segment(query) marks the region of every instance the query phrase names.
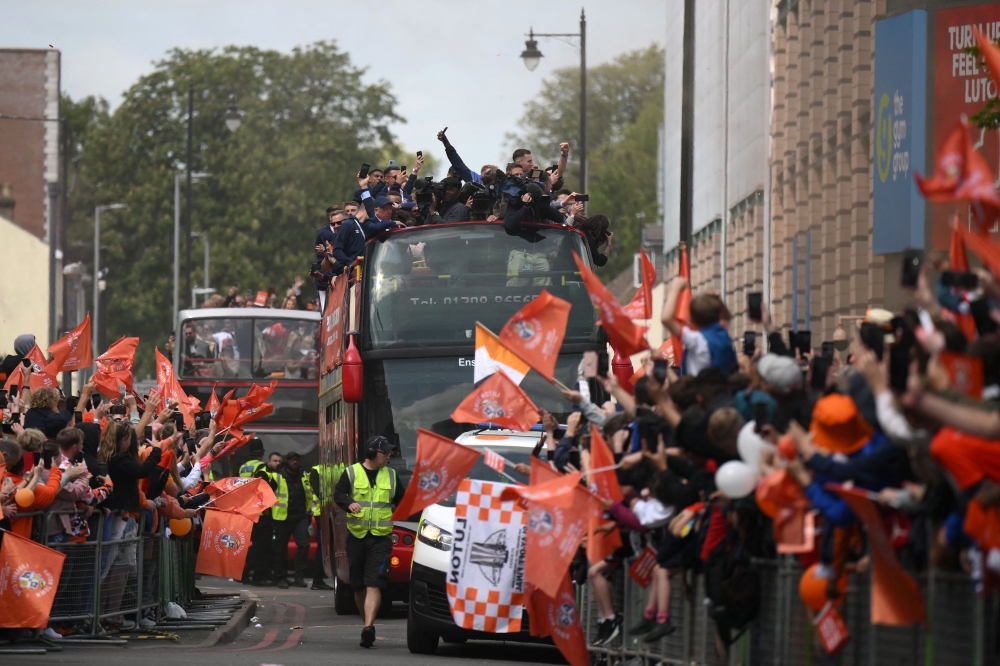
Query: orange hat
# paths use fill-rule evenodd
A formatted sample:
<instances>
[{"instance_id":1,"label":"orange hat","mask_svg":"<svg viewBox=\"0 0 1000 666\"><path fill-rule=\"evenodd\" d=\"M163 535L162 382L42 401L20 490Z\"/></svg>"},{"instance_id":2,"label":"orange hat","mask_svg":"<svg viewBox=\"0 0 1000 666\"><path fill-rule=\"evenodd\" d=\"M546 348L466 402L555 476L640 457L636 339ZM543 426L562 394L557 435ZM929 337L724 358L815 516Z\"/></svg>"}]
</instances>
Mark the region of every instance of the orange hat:
<instances>
[{"instance_id":1,"label":"orange hat","mask_svg":"<svg viewBox=\"0 0 1000 666\"><path fill-rule=\"evenodd\" d=\"M813 410L812 423L810 430L813 434L815 445L835 453L851 454L862 448L872 436L873 430L860 414L854 401L849 396L838 394L830 394L817 401Z\"/></svg>"}]
</instances>

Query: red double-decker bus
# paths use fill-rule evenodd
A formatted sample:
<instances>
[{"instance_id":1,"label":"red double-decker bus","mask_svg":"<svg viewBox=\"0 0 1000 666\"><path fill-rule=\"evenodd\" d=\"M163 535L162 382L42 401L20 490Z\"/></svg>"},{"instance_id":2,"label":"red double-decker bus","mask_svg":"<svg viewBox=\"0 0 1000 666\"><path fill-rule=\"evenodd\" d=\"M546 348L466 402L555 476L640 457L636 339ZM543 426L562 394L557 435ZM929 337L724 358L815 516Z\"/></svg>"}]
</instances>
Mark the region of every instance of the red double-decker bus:
<instances>
[{"instance_id":1,"label":"red double-decker bus","mask_svg":"<svg viewBox=\"0 0 1000 666\"><path fill-rule=\"evenodd\" d=\"M320 463L332 466L334 484L343 468L362 459L359 449L371 435L384 435L395 447L389 463L407 485L415 462L417 427L455 438L469 428L451 421L449 414L473 389L476 321L497 332L511 315L545 289L572 304L566 334L554 375L566 385L575 385L582 352L605 348L595 324L595 313L572 256L573 250L593 266L584 236L568 226L530 225L510 235L500 223L468 222L397 229L369 242L362 263L333 283L323 321L319 407ZM356 613L347 566L345 515L332 502L332 488L325 492L321 524L327 569L337 587L335 607L338 613ZM408 594L413 544L417 538L417 516L394 524L390 587L383 599L405 600ZM568 405L556 388L532 370L520 384L536 404L565 422ZM343 357L351 344L360 352L361 373L344 372Z\"/></svg>"},{"instance_id":2,"label":"red double-decker bus","mask_svg":"<svg viewBox=\"0 0 1000 666\"><path fill-rule=\"evenodd\" d=\"M234 388L234 397L243 397L254 384L266 385L276 378L278 386L268 400L275 406L272 413L253 422L251 429L263 440L266 452L300 453L302 466L308 468L318 461L318 355L320 314L316 312L266 308L207 308L184 310L179 313L173 362L180 383L187 395L197 397L205 407L216 384L219 399ZM235 476L241 464L249 458L242 447L218 464L217 474Z\"/></svg>"}]
</instances>

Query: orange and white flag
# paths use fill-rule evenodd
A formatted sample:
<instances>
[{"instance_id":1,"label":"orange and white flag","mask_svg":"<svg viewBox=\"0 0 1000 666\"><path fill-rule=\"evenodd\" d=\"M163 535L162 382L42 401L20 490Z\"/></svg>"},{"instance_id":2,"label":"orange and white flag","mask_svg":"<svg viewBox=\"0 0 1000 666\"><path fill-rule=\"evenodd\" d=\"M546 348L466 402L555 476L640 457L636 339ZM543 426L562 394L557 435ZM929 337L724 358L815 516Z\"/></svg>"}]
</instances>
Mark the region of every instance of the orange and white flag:
<instances>
[{"instance_id":1,"label":"orange and white flag","mask_svg":"<svg viewBox=\"0 0 1000 666\"><path fill-rule=\"evenodd\" d=\"M519 384L530 369L530 365L521 359L517 355L502 344L498 337L481 324L476 322L474 382L477 385L498 370L503 370L515 384Z\"/></svg>"},{"instance_id":2,"label":"orange and white flag","mask_svg":"<svg viewBox=\"0 0 1000 666\"><path fill-rule=\"evenodd\" d=\"M0 548L0 627L11 628L43 628L47 626L66 555L34 542L7 530Z\"/></svg>"},{"instance_id":3,"label":"orange and white flag","mask_svg":"<svg viewBox=\"0 0 1000 666\"><path fill-rule=\"evenodd\" d=\"M393 514L394 520L404 520L430 506L439 502L455 493L459 485L472 469L480 457L479 452L440 435L418 428L416 461L411 478L403 497Z\"/></svg>"}]
</instances>

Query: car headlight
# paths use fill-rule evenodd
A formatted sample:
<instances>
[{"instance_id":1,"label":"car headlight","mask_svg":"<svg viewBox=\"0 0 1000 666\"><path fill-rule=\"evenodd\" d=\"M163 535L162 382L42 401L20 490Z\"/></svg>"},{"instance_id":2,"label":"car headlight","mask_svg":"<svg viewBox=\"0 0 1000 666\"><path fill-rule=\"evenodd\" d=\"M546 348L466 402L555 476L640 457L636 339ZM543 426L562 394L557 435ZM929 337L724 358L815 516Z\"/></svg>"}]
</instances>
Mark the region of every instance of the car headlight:
<instances>
[{"instance_id":1,"label":"car headlight","mask_svg":"<svg viewBox=\"0 0 1000 666\"><path fill-rule=\"evenodd\" d=\"M443 551L450 551L452 547L453 537L451 533L425 520L420 527L418 535L418 539L423 543Z\"/></svg>"}]
</instances>

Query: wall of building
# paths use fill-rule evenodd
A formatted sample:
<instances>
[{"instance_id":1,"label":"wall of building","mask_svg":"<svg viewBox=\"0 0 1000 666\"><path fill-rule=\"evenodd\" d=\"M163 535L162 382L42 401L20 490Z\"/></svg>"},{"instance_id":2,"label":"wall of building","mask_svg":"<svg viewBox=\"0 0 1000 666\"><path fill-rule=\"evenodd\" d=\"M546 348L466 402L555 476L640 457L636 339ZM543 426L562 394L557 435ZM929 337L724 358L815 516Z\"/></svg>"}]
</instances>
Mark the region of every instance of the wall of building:
<instances>
[{"instance_id":1,"label":"wall of building","mask_svg":"<svg viewBox=\"0 0 1000 666\"><path fill-rule=\"evenodd\" d=\"M0 235L9 251L4 254L3 269L6 278L17 278L0 280L0 355L13 354L13 342L17 336L26 333L33 333L43 350L48 346L48 245L21 227L0 216Z\"/></svg>"},{"instance_id":2,"label":"wall of building","mask_svg":"<svg viewBox=\"0 0 1000 666\"><path fill-rule=\"evenodd\" d=\"M0 120L0 183L11 183L16 204L13 222L40 239L47 239L47 227L50 213L47 185L59 181L59 122ZM37 118L59 118L60 88L60 52L56 50L0 49L0 114Z\"/></svg>"}]
</instances>

